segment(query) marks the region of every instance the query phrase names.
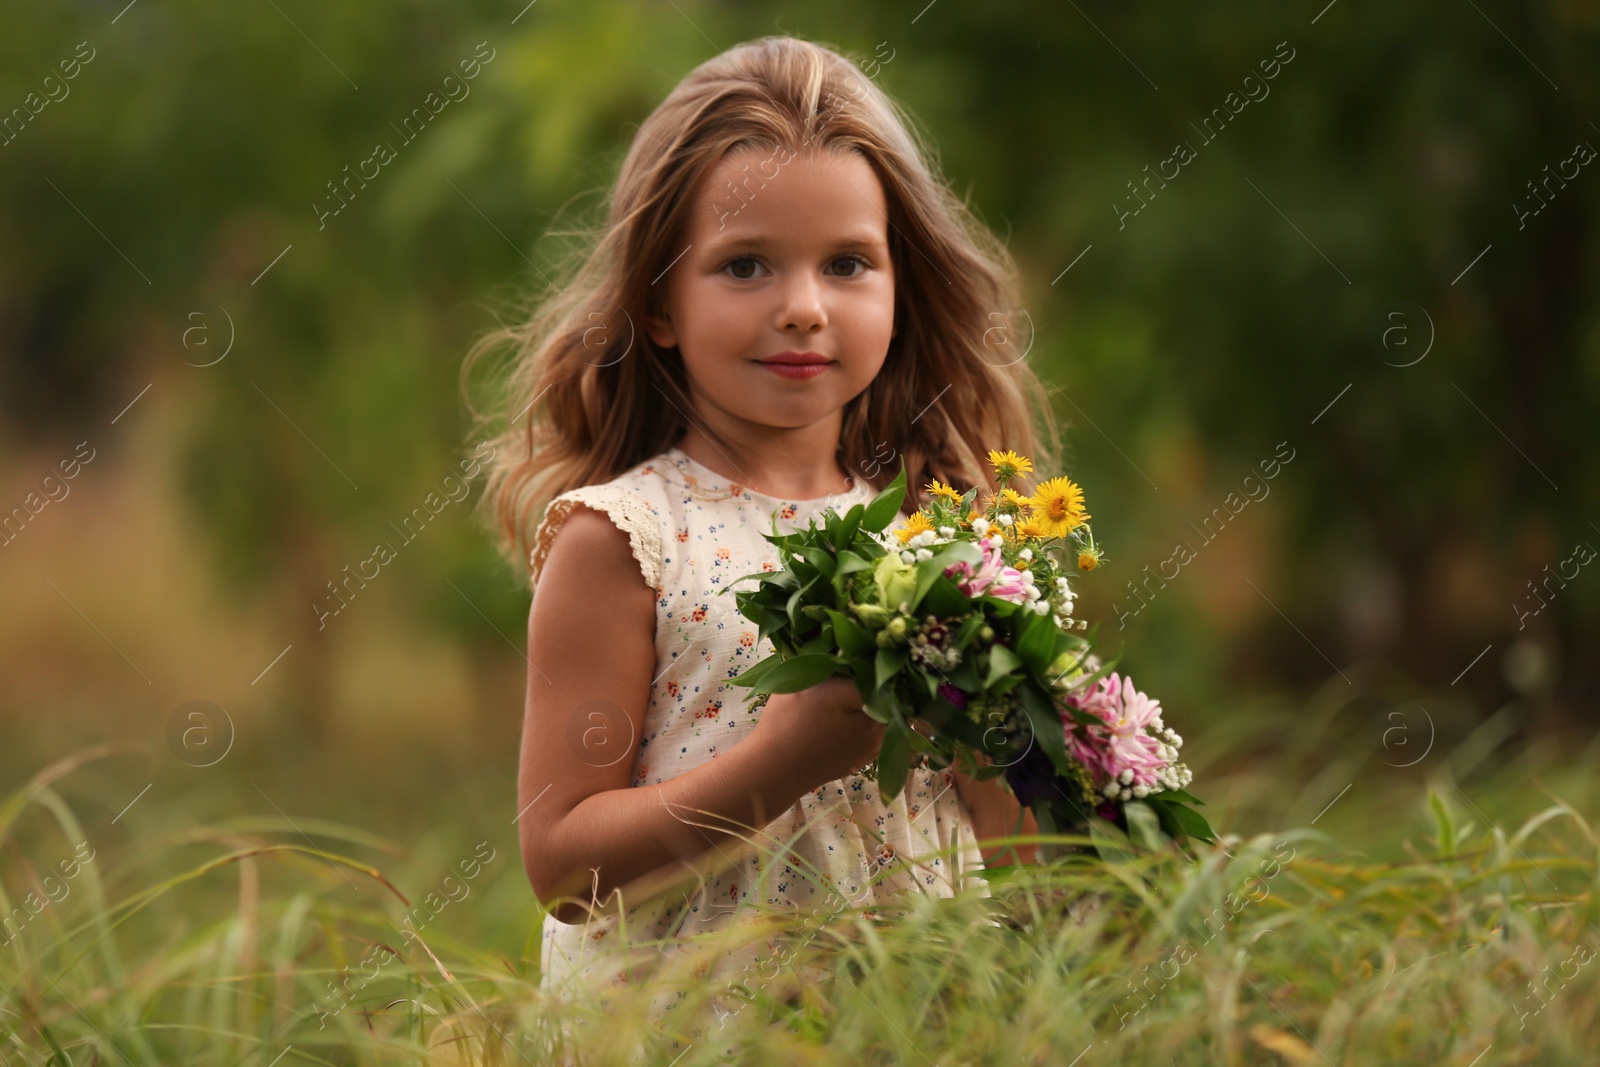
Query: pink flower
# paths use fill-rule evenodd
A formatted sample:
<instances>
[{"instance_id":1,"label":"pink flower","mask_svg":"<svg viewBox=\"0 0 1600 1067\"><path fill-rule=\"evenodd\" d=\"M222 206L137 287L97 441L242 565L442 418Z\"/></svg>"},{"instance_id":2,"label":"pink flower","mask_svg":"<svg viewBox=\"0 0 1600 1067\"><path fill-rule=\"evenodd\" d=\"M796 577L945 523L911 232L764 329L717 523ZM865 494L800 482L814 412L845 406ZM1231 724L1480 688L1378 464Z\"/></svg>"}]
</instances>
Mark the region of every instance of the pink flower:
<instances>
[{"instance_id":1,"label":"pink flower","mask_svg":"<svg viewBox=\"0 0 1600 1067\"><path fill-rule=\"evenodd\" d=\"M1030 598L1021 572L1004 563L999 538L984 537L978 543L984 555L975 570L965 561L959 561L945 568L944 576L956 579L958 586L967 597L991 596L1021 604Z\"/></svg>"},{"instance_id":2,"label":"pink flower","mask_svg":"<svg viewBox=\"0 0 1600 1067\"><path fill-rule=\"evenodd\" d=\"M1091 771L1098 787L1114 779L1120 781L1124 771L1131 771L1131 780L1124 784L1157 787L1159 775L1170 763L1163 755L1164 742L1148 731L1162 727L1160 703L1135 689L1132 680L1113 672L1088 689L1074 692L1066 698L1065 704L1087 712L1101 721L1093 725L1081 725L1068 711L1062 715L1069 755Z\"/></svg>"}]
</instances>

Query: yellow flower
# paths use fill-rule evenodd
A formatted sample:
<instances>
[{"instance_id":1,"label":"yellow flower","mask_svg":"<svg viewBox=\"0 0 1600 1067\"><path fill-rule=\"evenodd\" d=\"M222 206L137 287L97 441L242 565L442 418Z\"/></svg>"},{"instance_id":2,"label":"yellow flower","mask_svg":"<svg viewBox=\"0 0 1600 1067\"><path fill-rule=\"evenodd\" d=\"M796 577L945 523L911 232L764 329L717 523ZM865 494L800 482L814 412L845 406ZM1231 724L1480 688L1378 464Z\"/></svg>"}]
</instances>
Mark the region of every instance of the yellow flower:
<instances>
[{"instance_id":1,"label":"yellow flower","mask_svg":"<svg viewBox=\"0 0 1600 1067\"><path fill-rule=\"evenodd\" d=\"M1020 509L1032 507L1033 503L1032 499L1019 493L1015 490L1010 488L1003 488L1000 492L1000 498L1006 502Z\"/></svg>"},{"instance_id":2,"label":"yellow flower","mask_svg":"<svg viewBox=\"0 0 1600 1067\"><path fill-rule=\"evenodd\" d=\"M1031 516L1030 516L1023 519L1018 525L1019 536L1025 539L1042 540L1051 536L1046 524Z\"/></svg>"},{"instance_id":3,"label":"yellow flower","mask_svg":"<svg viewBox=\"0 0 1600 1067\"><path fill-rule=\"evenodd\" d=\"M936 479L925 487L927 491L933 497L943 499L953 506L958 505L963 495L952 487L944 484Z\"/></svg>"},{"instance_id":4,"label":"yellow flower","mask_svg":"<svg viewBox=\"0 0 1600 1067\"><path fill-rule=\"evenodd\" d=\"M1084 572L1092 571L1098 567L1102 560L1099 550L1095 548L1088 548L1080 551L1077 561L1078 568Z\"/></svg>"},{"instance_id":5,"label":"yellow flower","mask_svg":"<svg viewBox=\"0 0 1600 1067\"><path fill-rule=\"evenodd\" d=\"M903 545L922 532L934 530L934 526L927 515L919 510L909 517L901 528L895 532Z\"/></svg>"},{"instance_id":6,"label":"yellow flower","mask_svg":"<svg viewBox=\"0 0 1600 1067\"><path fill-rule=\"evenodd\" d=\"M1001 479L1009 480L1021 474L1032 472L1032 461L1009 450L1003 451L990 450L987 458Z\"/></svg>"},{"instance_id":7,"label":"yellow flower","mask_svg":"<svg viewBox=\"0 0 1600 1067\"><path fill-rule=\"evenodd\" d=\"M1040 484L1033 495L1033 517L1043 524L1051 536L1063 536L1092 517L1084 511L1082 488L1065 477L1057 477Z\"/></svg>"}]
</instances>

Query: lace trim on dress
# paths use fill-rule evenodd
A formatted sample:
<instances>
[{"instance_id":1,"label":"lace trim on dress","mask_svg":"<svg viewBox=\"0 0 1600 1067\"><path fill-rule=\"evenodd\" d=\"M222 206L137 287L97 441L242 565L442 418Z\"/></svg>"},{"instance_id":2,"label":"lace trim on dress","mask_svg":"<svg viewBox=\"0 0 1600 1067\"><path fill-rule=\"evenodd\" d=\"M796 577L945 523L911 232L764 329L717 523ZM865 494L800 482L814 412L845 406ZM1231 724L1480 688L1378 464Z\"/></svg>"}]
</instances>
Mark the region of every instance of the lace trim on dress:
<instances>
[{"instance_id":1,"label":"lace trim on dress","mask_svg":"<svg viewBox=\"0 0 1600 1067\"><path fill-rule=\"evenodd\" d=\"M530 554L530 584L536 582L551 548L555 534L574 506L581 504L606 514L616 526L628 534L631 550L648 585L659 590L663 561L660 519L652 509L638 496L619 486L594 485L580 487L559 495L551 501L535 533L534 546Z\"/></svg>"}]
</instances>

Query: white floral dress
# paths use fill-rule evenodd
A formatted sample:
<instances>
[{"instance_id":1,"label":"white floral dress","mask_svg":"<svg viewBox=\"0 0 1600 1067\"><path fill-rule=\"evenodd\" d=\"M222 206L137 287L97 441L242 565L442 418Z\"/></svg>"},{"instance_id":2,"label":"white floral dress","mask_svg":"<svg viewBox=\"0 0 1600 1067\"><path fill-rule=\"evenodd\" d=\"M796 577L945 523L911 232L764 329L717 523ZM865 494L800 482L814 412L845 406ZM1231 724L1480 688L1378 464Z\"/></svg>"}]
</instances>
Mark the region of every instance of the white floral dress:
<instances>
[{"instance_id":1,"label":"white floral dress","mask_svg":"<svg viewBox=\"0 0 1600 1067\"><path fill-rule=\"evenodd\" d=\"M607 482L563 492L551 502L535 534L530 563L535 584L558 526L578 503L604 513L626 534L646 582L656 590L656 676L634 754L631 786L662 783L726 752L751 732L761 712L744 701L748 691L726 683L772 652L770 639L757 640L757 625L738 613L733 590L719 597L716 591L742 575L778 568L777 549L761 535L802 529L831 505L841 513L875 493L862 481L836 495L808 500L779 500L730 481L674 446ZM948 769L914 768L904 791L886 806L872 781L854 774L813 790L763 829L767 844L789 843L788 863L763 865L758 850L728 838L718 867L689 887L642 900L623 900L577 924L544 919L541 986L556 988L577 975L604 986L619 986L648 974L634 953L619 954L619 912L624 912L627 945L648 942L658 957L678 938L738 922L761 904L816 912L820 905L862 907L869 916L913 892L946 897L964 889L986 894L986 883L974 873L984 865ZM733 588L754 589L754 580Z\"/></svg>"}]
</instances>

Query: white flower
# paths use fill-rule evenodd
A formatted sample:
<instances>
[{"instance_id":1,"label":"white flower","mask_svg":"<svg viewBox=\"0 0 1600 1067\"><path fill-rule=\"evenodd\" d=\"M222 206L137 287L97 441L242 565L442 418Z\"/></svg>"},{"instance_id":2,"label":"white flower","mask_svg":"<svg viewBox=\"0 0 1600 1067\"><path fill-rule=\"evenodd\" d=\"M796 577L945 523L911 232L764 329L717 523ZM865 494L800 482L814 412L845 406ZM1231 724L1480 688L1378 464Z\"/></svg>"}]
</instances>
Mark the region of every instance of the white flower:
<instances>
[{"instance_id":1,"label":"white flower","mask_svg":"<svg viewBox=\"0 0 1600 1067\"><path fill-rule=\"evenodd\" d=\"M910 564L915 562L915 557L913 552L909 550L903 550L900 554L901 558L904 563Z\"/></svg>"},{"instance_id":2,"label":"white flower","mask_svg":"<svg viewBox=\"0 0 1600 1067\"><path fill-rule=\"evenodd\" d=\"M1027 560L1031 560L1034 554L1032 548L1024 547L1018 554L1020 559Z\"/></svg>"},{"instance_id":3,"label":"white flower","mask_svg":"<svg viewBox=\"0 0 1600 1067\"><path fill-rule=\"evenodd\" d=\"M927 548L918 548L915 553L915 559L919 562L932 558L933 552Z\"/></svg>"},{"instance_id":4,"label":"white flower","mask_svg":"<svg viewBox=\"0 0 1600 1067\"><path fill-rule=\"evenodd\" d=\"M980 539L986 536L990 528L990 524L987 519L980 517L972 522L972 530L978 535Z\"/></svg>"},{"instance_id":5,"label":"white flower","mask_svg":"<svg viewBox=\"0 0 1600 1067\"><path fill-rule=\"evenodd\" d=\"M1008 527L1013 525L1013 516L1002 514L997 517L996 521L1001 524Z\"/></svg>"},{"instance_id":6,"label":"white flower","mask_svg":"<svg viewBox=\"0 0 1600 1067\"><path fill-rule=\"evenodd\" d=\"M1142 784L1132 787L1133 796L1137 798L1142 798L1149 794L1151 790L1148 786Z\"/></svg>"},{"instance_id":7,"label":"white flower","mask_svg":"<svg viewBox=\"0 0 1600 1067\"><path fill-rule=\"evenodd\" d=\"M1115 797L1120 791L1118 784L1114 781L1107 783L1103 790L1103 795L1109 798Z\"/></svg>"},{"instance_id":8,"label":"white flower","mask_svg":"<svg viewBox=\"0 0 1600 1067\"><path fill-rule=\"evenodd\" d=\"M952 538L955 534L954 528L949 527L940 527L938 531L939 535L944 538Z\"/></svg>"},{"instance_id":9,"label":"white flower","mask_svg":"<svg viewBox=\"0 0 1600 1067\"><path fill-rule=\"evenodd\" d=\"M1131 768L1125 768L1121 773L1118 780L1124 784L1132 783L1133 772Z\"/></svg>"}]
</instances>

